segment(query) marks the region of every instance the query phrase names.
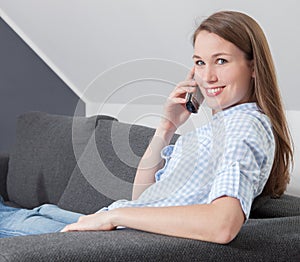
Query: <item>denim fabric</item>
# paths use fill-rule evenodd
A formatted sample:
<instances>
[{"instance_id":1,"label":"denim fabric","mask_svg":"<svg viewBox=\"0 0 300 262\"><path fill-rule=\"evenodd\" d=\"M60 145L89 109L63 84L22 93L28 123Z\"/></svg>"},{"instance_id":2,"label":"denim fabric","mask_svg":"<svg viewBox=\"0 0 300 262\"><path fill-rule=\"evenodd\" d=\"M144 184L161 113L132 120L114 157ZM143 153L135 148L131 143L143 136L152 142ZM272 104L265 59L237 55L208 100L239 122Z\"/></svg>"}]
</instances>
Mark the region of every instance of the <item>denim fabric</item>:
<instances>
[{"instance_id":1,"label":"denim fabric","mask_svg":"<svg viewBox=\"0 0 300 262\"><path fill-rule=\"evenodd\" d=\"M5 205L1 196L0 197L0 238L16 236L39 234L57 232L64 228L68 224L76 222L82 214L77 213L68 211L61 209L55 205L49 204L45 204L31 210L11 207Z\"/></svg>"}]
</instances>

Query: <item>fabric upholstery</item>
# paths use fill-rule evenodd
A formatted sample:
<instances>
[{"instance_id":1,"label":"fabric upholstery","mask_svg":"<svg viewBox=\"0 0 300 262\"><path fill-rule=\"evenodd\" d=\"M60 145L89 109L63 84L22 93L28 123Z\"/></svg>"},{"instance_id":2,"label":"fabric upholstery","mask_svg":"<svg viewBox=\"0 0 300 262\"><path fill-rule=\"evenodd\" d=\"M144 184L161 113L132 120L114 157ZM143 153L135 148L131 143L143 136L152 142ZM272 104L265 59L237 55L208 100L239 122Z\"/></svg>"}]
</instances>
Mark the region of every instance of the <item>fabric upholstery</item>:
<instances>
[{"instance_id":1,"label":"fabric upholstery","mask_svg":"<svg viewBox=\"0 0 300 262\"><path fill-rule=\"evenodd\" d=\"M146 127L121 123L105 116L72 119L71 117L49 115L44 113L34 112L19 116L17 132L17 143L8 160L8 155L0 155L0 186L1 194L6 191L6 173L8 165L8 195L12 205L31 206L45 202L57 202L64 207L89 213L113 201L114 197L130 198L130 189L137 164L155 130ZM106 232L79 232L36 235L0 239L0 262L43 261L182 261L233 261L296 262L300 261L300 198L284 195L278 199L272 199L268 197L259 197L253 202L250 218L243 226L237 237L230 244L222 245L188 239L165 236L134 230L128 228ZM126 185L122 191L120 185ZM76 128L72 128L74 120ZM172 143L179 137L175 136Z\"/></svg>"},{"instance_id":2,"label":"fabric upholstery","mask_svg":"<svg viewBox=\"0 0 300 262\"><path fill-rule=\"evenodd\" d=\"M137 166L153 135L155 130L151 128L139 125L133 125L119 122L99 119L94 135L90 140L86 149L79 160L78 166L74 171L66 188L58 204L62 208L77 212L92 213L109 204L118 199L131 199L132 186ZM178 137L176 134L172 141L173 144Z\"/></svg>"},{"instance_id":3,"label":"fabric upholstery","mask_svg":"<svg viewBox=\"0 0 300 262\"><path fill-rule=\"evenodd\" d=\"M262 197L258 197L254 202L252 207L251 216L253 218L274 218L294 216L300 216L300 201L297 201L298 198L293 196L288 195L284 195L279 198L274 198L274 199L267 196Z\"/></svg>"},{"instance_id":4,"label":"fabric upholstery","mask_svg":"<svg viewBox=\"0 0 300 262\"><path fill-rule=\"evenodd\" d=\"M19 116L17 121L16 144L11 153L7 178L7 190L9 200L23 207L30 208L37 206L44 203L52 203L56 204L60 198L76 165L76 160L73 147L77 149L77 154L82 153L97 123L98 116L88 117L77 117L54 115L41 112L30 112Z\"/></svg>"},{"instance_id":5,"label":"fabric upholstery","mask_svg":"<svg viewBox=\"0 0 300 262\"><path fill-rule=\"evenodd\" d=\"M289 217L277 219L250 219L241 231L237 238L227 245L221 245L201 241L179 238L165 236L127 229L107 232L77 232L65 234L61 233L4 239L0 239L0 261L30 261L34 262L53 261L139 261L201 261L205 262L210 261L236 261L291 262L299 262L300 250L300 243L299 239L300 233L300 216L296 217Z\"/></svg>"}]
</instances>

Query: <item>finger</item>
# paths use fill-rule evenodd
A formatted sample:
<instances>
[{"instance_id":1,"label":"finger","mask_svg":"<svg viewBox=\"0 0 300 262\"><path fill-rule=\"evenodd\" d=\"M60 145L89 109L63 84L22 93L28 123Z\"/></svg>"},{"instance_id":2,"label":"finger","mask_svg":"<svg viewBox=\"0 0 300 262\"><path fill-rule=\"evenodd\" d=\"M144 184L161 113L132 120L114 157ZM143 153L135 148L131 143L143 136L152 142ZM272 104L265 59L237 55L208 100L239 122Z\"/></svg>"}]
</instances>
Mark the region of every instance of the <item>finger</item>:
<instances>
[{"instance_id":1,"label":"finger","mask_svg":"<svg viewBox=\"0 0 300 262\"><path fill-rule=\"evenodd\" d=\"M171 101L175 104L182 104L186 103L186 99L185 98L175 97L176 98L172 98Z\"/></svg>"},{"instance_id":2,"label":"finger","mask_svg":"<svg viewBox=\"0 0 300 262\"><path fill-rule=\"evenodd\" d=\"M83 226L81 224L77 223L72 223L74 224L70 224L66 226L66 227L61 230L61 232L65 232L76 231L81 231L85 230Z\"/></svg>"},{"instance_id":3,"label":"finger","mask_svg":"<svg viewBox=\"0 0 300 262\"><path fill-rule=\"evenodd\" d=\"M188 81L183 81L177 84L177 87L176 85L173 91L181 90L182 91L188 92L191 90L188 90L192 87L196 87L197 85L196 81L192 80L186 80Z\"/></svg>"},{"instance_id":4,"label":"finger","mask_svg":"<svg viewBox=\"0 0 300 262\"><path fill-rule=\"evenodd\" d=\"M195 72L195 68L194 65L188 73L185 80L192 80L194 77Z\"/></svg>"},{"instance_id":5,"label":"finger","mask_svg":"<svg viewBox=\"0 0 300 262\"><path fill-rule=\"evenodd\" d=\"M195 92L196 88L195 86L177 86L170 95L170 97L177 97L187 93L191 93Z\"/></svg>"},{"instance_id":6,"label":"finger","mask_svg":"<svg viewBox=\"0 0 300 262\"><path fill-rule=\"evenodd\" d=\"M178 83L177 86L177 87L190 86L197 86L197 82L195 80L191 79L190 80L186 80Z\"/></svg>"},{"instance_id":7,"label":"finger","mask_svg":"<svg viewBox=\"0 0 300 262\"><path fill-rule=\"evenodd\" d=\"M69 232L70 230L70 225L72 224L70 224L66 226L59 232Z\"/></svg>"}]
</instances>

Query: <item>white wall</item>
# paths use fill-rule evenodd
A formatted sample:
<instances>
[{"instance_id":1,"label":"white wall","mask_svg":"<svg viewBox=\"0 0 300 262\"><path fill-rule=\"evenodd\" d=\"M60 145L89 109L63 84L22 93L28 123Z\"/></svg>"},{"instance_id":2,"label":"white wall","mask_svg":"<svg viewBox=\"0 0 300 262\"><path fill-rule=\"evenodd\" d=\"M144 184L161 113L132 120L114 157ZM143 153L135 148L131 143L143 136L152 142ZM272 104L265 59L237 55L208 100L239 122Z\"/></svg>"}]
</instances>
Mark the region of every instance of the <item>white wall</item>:
<instances>
[{"instance_id":1,"label":"white wall","mask_svg":"<svg viewBox=\"0 0 300 262\"><path fill-rule=\"evenodd\" d=\"M291 175L291 179L290 183L288 187L288 193L295 195L300 196L300 120L300 111L295 111L289 110L291 111L287 111L287 117L289 124L290 129L294 144L294 156L295 164L294 169Z\"/></svg>"},{"instance_id":2,"label":"white wall","mask_svg":"<svg viewBox=\"0 0 300 262\"><path fill-rule=\"evenodd\" d=\"M192 48L190 38L196 26L196 22L207 16L213 12L222 9L231 9L243 11L254 17L262 26L269 40L274 56L285 103L288 110L300 110L300 105L295 94L299 94L297 83L294 78L300 71L300 64L297 60L300 56L299 18L300 8L297 0L276 1L272 0L254 0L250 1L230 0L222 1L212 0L208 1L200 0L166 0L162 1L142 0L39 0L0 0L0 12L3 17L22 37L54 70L85 101L99 102L105 100L108 94L106 84L115 89L119 88L119 82L115 83L108 79L99 85L86 88L97 76L116 68L119 64L138 59L153 58L172 61L186 67L190 67L192 63ZM134 94L130 92L110 97L112 102L121 103L131 99ZM184 77L185 73L170 76L167 72L165 78L176 82ZM136 83L136 89L146 91L142 83ZM138 67L135 71L136 75L131 77L139 77L142 67ZM157 65L148 66L150 76ZM160 94L164 95L168 93L167 89L161 87ZM160 67L162 76L167 68Z\"/></svg>"},{"instance_id":3,"label":"white wall","mask_svg":"<svg viewBox=\"0 0 300 262\"><path fill-rule=\"evenodd\" d=\"M212 0L208 1L198 0L166 0L162 1L140 0L26 0L0 0L0 15L38 54L87 104L87 114L103 113L118 115L120 119L154 126L157 120L153 114L160 114L161 105L175 84L184 78L188 69L192 64L192 53L191 36L198 21L216 11L223 9L237 10L248 13L256 19L263 28L269 41L274 57L282 93L295 142L296 152L296 166L289 189L291 193L300 195L299 168L300 127L298 123L300 118L299 87L297 79L300 71L300 47L299 20L300 8L297 0L276 1L272 0L258 0L246 1L232 0L222 1ZM199 123L194 119L185 126L183 131ZM97 104L103 103L103 107Z\"/></svg>"}]
</instances>

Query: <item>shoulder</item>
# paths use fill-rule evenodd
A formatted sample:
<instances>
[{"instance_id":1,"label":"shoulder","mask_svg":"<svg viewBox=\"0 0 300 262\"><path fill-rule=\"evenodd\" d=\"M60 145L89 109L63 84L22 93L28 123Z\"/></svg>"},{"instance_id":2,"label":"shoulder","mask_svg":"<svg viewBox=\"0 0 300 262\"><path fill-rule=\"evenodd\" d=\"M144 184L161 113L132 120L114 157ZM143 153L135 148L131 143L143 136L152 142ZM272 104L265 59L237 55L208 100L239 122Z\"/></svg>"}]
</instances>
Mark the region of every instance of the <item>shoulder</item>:
<instances>
[{"instance_id":1,"label":"shoulder","mask_svg":"<svg viewBox=\"0 0 300 262\"><path fill-rule=\"evenodd\" d=\"M273 139L273 135L272 126L271 122L267 115L261 112L258 108L254 103L249 103L251 104L240 105L233 108L229 109L230 111L225 110L223 114L221 114L215 119L214 119L217 123L218 128L229 133L233 136L241 136L245 137L250 136L255 136L257 137L262 136L270 138L268 139Z\"/></svg>"}]
</instances>

